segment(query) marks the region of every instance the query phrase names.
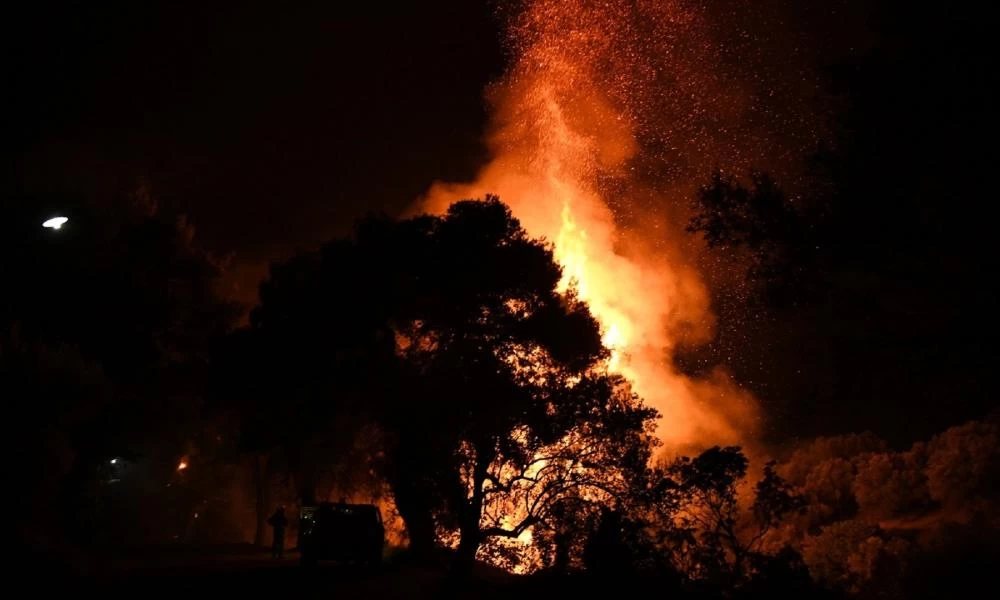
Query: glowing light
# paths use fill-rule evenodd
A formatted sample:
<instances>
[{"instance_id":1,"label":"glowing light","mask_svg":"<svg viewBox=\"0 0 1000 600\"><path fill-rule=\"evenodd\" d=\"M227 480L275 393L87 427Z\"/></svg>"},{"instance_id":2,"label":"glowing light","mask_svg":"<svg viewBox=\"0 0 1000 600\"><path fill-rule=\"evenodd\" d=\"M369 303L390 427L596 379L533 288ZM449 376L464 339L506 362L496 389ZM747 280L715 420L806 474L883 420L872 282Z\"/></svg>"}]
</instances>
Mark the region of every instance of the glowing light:
<instances>
[{"instance_id":1,"label":"glowing light","mask_svg":"<svg viewBox=\"0 0 1000 600\"><path fill-rule=\"evenodd\" d=\"M182 471L188 468L188 464L185 460L181 460L177 467L177 471Z\"/></svg>"},{"instance_id":2,"label":"glowing light","mask_svg":"<svg viewBox=\"0 0 1000 600\"><path fill-rule=\"evenodd\" d=\"M736 131L744 113L732 104L733 93L715 79L719 61L708 39L708 24L697 8L682 0L641 3L619 0L594 3L581 0L530 0L507 26L516 59L504 77L488 91L495 118L489 141L494 157L470 184L435 183L425 196L421 210L442 214L453 201L498 193L530 235L547 239L564 274L558 288L585 301L601 327L603 344L610 350L609 369L626 377L639 397L662 414L656 435L672 450L725 443L748 443L743 434L756 412L754 400L734 386L722 370L706 378L691 378L674 367L673 358L679 346L695 346L711 339L714 322L707 289L687 246L684 208L695 185L718 164L739 164L731 150L737 147L730 133L708 136L703 131L719 129L717 118ZM652 185L635 167L648 164L669 178L668 185Z\"/></svg>"},{"instance_id":3,"label":"glowing light","mask_svg":"<svg viewBox=\"0 0 1000 600\"><path fill-rule=\"evenodd\" d=\"M530 545L533 540L533 534L531 528L527 528L516 538L519 543L526 545Z\"/></svg>"},{"instance_id":4,"label":"glowing light","mask_svg":"<svg viewBox=\"0 0 1000 600\"><path fill-rule=\"evenodd\" d=\"M57 216L47 220L42 223L42 227L51 229L55 230L59 230L64 224L68 222L69 218L62 216Z\"/></svg>"},{"instance_id":5,"label":"glowing light","mask_svg":"<svg viewBox=\"0 0 1000 600\"><path fill-rule=\"evenodd\" d=\"M611 356L609 362L609 368L614 371L620 371L622 358L621 349L626 346L627 342L620 323L612 321L611 324L602 335L602 342L611 352Z\"/></svg>"},{"instance_id":6,"label":"glowing light","mask_svg":"<svg viewBox=\"0 0 1000 600\"><path fill-rule=\"evenodd\" d=\"M452 202L498 194L531 236L547 240L564 274L558 289L584 300L601 327L602 341L610 352L608 369L626 377L632 390L663 415L655 432L670 453L690 453L717 443L754 446L757 401L731 381L722 366L700 377L686 375L673 362L679 348L691 348L711 341L716 324L702 270L712 270L685 230L691 196L714 168L743 173L752 167L781 174L819 138L799 93L813 94L810 81L782 87L786 95L774 94L778 63L760 43L732 49L720 43L739 21L688 0L637 2L630 0L526 0L507 23L507 39L514 59L504 76L487 89L493 117L488 141L492 157L471 183L435 182L414 212L444 213ZM514 571L529 571L542 564L530 547L539 542L527 528L518 537L495 542L525 559ZM521 504L495 510L490 525L508 528L524 516ZM731 52L748 61L734 69ZM759 98L776 97L761 111ZM457 534L444 538L457 544ZM793 101L777 103L777 95ZM759 9L749 2L748 13Z\"/></svg>"},{"instance_id":7,"label":"glowing light","mask_svg":"<svg viewBox=\"0 0 1000 600\"><path fill-rule=\"evenodd\" d=\"M116 465L118 461L118 459L116 458L112 458L109 462L111 463L109 464Z\"/></svg>"}]
</instances>

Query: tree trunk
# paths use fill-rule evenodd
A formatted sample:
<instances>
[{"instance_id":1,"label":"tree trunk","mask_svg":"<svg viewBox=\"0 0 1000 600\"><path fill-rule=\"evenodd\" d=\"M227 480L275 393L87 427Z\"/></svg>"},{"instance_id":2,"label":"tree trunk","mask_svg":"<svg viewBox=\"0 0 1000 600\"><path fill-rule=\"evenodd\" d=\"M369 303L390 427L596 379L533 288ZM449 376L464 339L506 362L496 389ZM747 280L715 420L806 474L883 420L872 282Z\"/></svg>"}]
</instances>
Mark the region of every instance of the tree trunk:
<instances>
[{"instance_id":1,"label":"tree trunk","mask_svg":"<svg viewBox=\"0 0 1000 600\"><path fill-rule=\"evenodd\" d=\"M473 518L473 514L478 515L479 511L474 509L474 501L470 500L470 504L464 512L465 513L460 520L460 542L457 550L459 562L463 567L470 567L475 562L475 558L482 541L478 518Z\"/></svg>"},{"instance_id":2,"label":"tree trunk","mask_svg":"<svg viewBox=\"0 0 1000 600\"><path fill-rule=\"evenodd\" d=\"M436 538L434 511L436 507L434 488L427 471L427 466L433 461L426 453L426 447L421 440L411 437L404 431L389 449L385 475L391 487L398 512L405 524L409 541L409 549L414 555L428 556L434 551Z\"/></svg>"},{"instance_id":3,"label":"tree trunk","mask_svg":"<svg viewBox=\"0 0 1000 600\"><path fill-rule=\"evenodd\" d=\"M734 554L733 577L735 582L742 582L744 569L745 555L740 551L735 551Z\"/></svg>"},{"instance_id":4,"label":"tree trunk","mask_svg":"<svg viewBox=\"0 0 1000 600\"><path fill-rule=\"evenodd\" d=\"M298 493L301 506L316 506L316 490L314 473L311 469L307 468L302 470L301 474L299 478Z\"/></svg>"},{"instance_id":5,"label":"tree trunk","mask_svg":"<svg viewBox=\"0 0 1000 600\"><path fill-rule=\"evenodd\" d=\"M94 541L97 533L97 504L96 492L93 479L94 462L84 455L76 458L69 472L63 482L61 503L63 510L64 533L71 542L86 545Z\"/></svg>"},{"instance_id":6,"label":"tree trunk","mask_svg":"<svg viewBox=\"0 0 1000 600\"><path fill-rule=\"evenodd\" d=\"M570 546L571 540L569 535L561 528L555 533L555 547L554 568L557 573L568 573L570 561Z\"/></svg>"},{"instance_id":7,"label":"tree trunk","mask_svg":"<svg viewBox=\"0 0 1000 600\"><path fill-rule=\"evenodd\" d=\"M491 461L484 457L478 458L474 467L472 496L464 506L459 516L460 540L458 551L458 557L461 565L465 567L471 567L475 560L476 555L482 542L482 533L480 527L484 497L483 489L488 467Z\"/></svg>"},{"instance_id":8,"label":"tree trunk","mask_svg":"<svg viewBox=\"0 0 1000 600\"><path fill-rule=\"evenodd\" d=\"M316 482L315 463L310 455L308 448L301 446L295 448L292 458L292 471L294 479L294 486L299 499L300 506L315 506L316 502Z\"/></svg>"},{"instance_id":9,"label":"tree trunk","mask_svg":"<svg viewBox=\"0 0 1000 600\"><path fill-rule=\"evenodd\" d=\"M254 481L256 492L256 526L254 540L255 546L266 546L268 538L267 533L268 526L267 521L271 509L270 504L270 480L267 467L269 458L268 453L262 453L253 457Z\"/></svg>"},{"instance_id":10,"label":"tree trunk","mask_svg":"<svg viewBox=\"0 0 1000 600\"><path fill-rule=\"evenodd\" d=\"M433 549L435 544L435 530L432 509L427 501L426 494L420 490L418 485L404 477L395 477L392 486L397 509L406 526L410 544L410 549L416 554L428 555Z\"/></svg>"}]
</instances>

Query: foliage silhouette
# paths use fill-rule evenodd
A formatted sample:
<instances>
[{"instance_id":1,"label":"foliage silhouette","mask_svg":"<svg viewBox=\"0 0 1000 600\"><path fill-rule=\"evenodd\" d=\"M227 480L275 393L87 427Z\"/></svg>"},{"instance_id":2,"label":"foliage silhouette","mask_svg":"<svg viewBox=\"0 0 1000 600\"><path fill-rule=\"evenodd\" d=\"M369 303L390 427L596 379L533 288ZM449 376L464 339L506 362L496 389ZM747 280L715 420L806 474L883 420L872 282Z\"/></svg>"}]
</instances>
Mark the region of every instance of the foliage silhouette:
<instances>
[{"instance_id":1,"label":"foliage silhouette","mask_svg":"<svg viewBox=\"0 0 1000 600\"><path fill-rule=\"evenodd\" d=\"M748 460L738 447L712 447L695 457L680 457L657 471L660 480L653 479L650 499L653 518L651 525L657 533L659 546L670 555L674 568L693 580L717 589L733 589L744 585L757 575L762 565L769 560L765 547L768 536L784 518L803 508L803 501L776 472L772 462L765 465L762 478L756 483L753 501L748 508L741 503L740 489L747 476Z\"/></svg>"},{"instance_id":2,"label":"foliage silhouette","mask_svg":"<svg viewBox=\"0 0 1000 600\"><path fill-rule=\"evenodd\" d=\"M159 209L145 187L103 203L79 198L7 198L0 251L4 262L5 292L0 300L0 332L8 346L0 358L5 375L14 377L20 369L21 384L4 386L11 394L11 402L29 414L50 402L46 415L25 416L25 436L15 439L17 452L43 457L59 439L66 439L64 460L69 460L62 505L71 514L58 536L67 535L75 542L94 541L96 490L107 481L106 465L114 457L135 457L169 446L175 448L207 422L201 413L211 342L224 334L239 314L239 307L225 297L220 288L223 265L196 242L193 229L184 218ZM85 373L99 373L106 386L97 403L88 388L67 385L58 396L51 392L56 381L67 381L75 375L86 379ZM43 219L53 215L42 210L50 202L71 218L59 232L39 227Z\"/></svg>"},{"instance_id":3,"label":"foliage silhouette","mask_svg":"<svg viewBox=\"0 0 1000 600\"><path fill-rule=\"evenodd\" d=\"M261 306L253 313L254 328L287 350L291 385L312 385L328 376L336 378L340 396L355 396L386 436L382 465L415 548L429 548L442 530L456 531L460 555L471 561L483 543L495 538L516 538L533 526L544 527L557 499L587 488L615 494L609 473L620 473L620 485L644 468L652 411L644 408L621 379L600 370L606 355L597 324L581 301L558 290L561 274L548 246L529 237L498 198L455 203L442 217L423 216L398 222L373 217L359 222L354 239L331 242L318 253L298 257L276 268L261 290ZM526 508L512 523L497 509L516 500ZM319 395L317 401L329 407L343 402ZM317 413L306 413L309 424L319 421Z\"/></svg>"}]
</instances>

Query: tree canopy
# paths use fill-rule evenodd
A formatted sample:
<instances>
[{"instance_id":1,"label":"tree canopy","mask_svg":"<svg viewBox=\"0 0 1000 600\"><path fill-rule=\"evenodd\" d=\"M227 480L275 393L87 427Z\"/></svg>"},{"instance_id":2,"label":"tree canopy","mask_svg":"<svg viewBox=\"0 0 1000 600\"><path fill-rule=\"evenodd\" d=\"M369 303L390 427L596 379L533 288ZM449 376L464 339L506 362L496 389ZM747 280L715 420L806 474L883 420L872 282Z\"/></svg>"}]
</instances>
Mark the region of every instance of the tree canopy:
<instances>
[{"instance_id":1,"label":"tree canopy","mask_svg":"<svg viewBox=\"0 0 1000 600\"><path fill-rule=\"evenodd\" d=\"M5 395L20 433L12 439L18 452L34 457L48 456L58 445L61 462L44 475L64 499L69 521L66 530L85 536L93 533L93 510L98 484L107 481L103 469L111 458L144 454L157 447L173 446L176 454L185 437L208 422L201 413L210 346L232 327L240 308L226 298L220 286L224 264L202 248L184 217L159 209L145 188L100 203L83 197L44 202L35 197L8 202L0 240L5 288L0 303L0 367ZM70 221L58 231L41 228L46 204L58 205ZM24 478L29 482L38 480L41 469Z\"/></svg>"},{"instance_id":2,"label":"tree canopy","mask_svg":"<svg viewBox=\"0 0 1000 600\"><path fill-rule=\"evenodd\" d=\"M353 239L332 242L314 254L297 257L275 268L261 290L261 304L253 316L253 327L283 348L290 389L335 376L340 399L319 400L328 405L365 399L367 416L381 427L385 440L383 467L415 546L429 545L445 531L456 531L462 551L471 557L489 537L517 538L532 526L543 524L554 501L583 488L607 487L617 479L608 473L644 468L652 411L643 407L621 379L606 372L599 327L583 301L557 290L562 274L547 244L530 238L498 197L455 203L442 217L422 216L396 222L375 217L360 221ZM509 506L498 510L503 503L521 503L519 518L511 520ZM295 339L294 349L278 341Z\"/></svg>"}]
</instances>

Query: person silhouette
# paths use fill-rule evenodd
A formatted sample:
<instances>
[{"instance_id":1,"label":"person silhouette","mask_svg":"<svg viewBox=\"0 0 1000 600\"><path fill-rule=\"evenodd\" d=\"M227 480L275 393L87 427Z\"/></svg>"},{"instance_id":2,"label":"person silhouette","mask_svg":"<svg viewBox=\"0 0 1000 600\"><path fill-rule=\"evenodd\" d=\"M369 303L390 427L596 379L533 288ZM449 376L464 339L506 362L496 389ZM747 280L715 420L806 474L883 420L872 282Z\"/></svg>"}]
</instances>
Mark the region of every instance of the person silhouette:
<instances>
[{"instance_id":1,"label":"person silhouette","mask_svg":"<svg viewBox=\"0 0 1000 600\"><path fill-rule=\"evenodd\" d=\"M273 558L283 558L285 531L288 523L288 519L285 515L285 506L282 504L268 520L268 524L272 526L273 530L272 555Z\"/></svg>"}]
</instances>

